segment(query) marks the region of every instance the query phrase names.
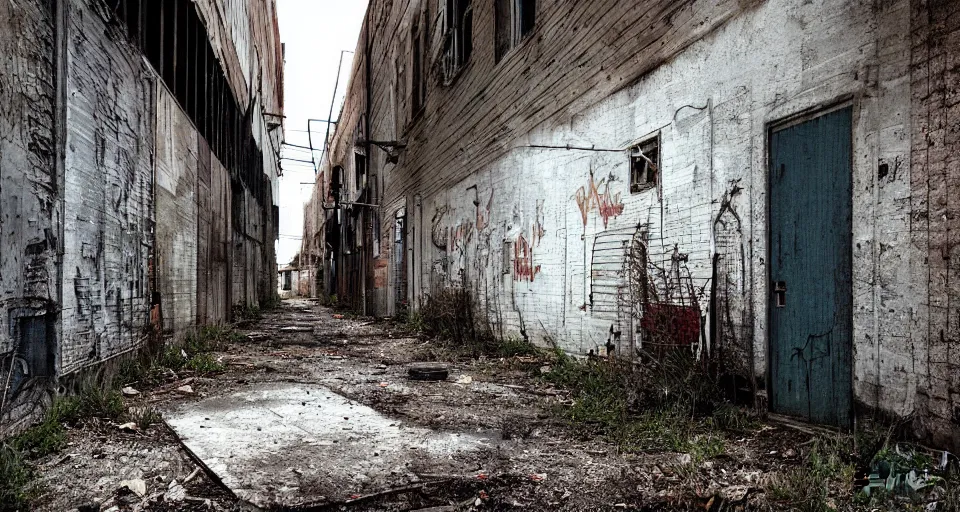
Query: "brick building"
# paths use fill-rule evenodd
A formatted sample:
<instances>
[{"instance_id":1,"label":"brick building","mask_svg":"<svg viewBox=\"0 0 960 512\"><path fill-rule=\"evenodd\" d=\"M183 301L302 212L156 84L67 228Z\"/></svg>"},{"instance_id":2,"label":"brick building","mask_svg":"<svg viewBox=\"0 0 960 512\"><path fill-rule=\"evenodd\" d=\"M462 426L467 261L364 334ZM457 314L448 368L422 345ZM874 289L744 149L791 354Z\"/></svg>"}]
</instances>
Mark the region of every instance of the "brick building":
<instances>
[{"instance_id":1,"label":"brick building","mask_svg":"<svg viewBox=\"0 0 960 512\"><path fill-rule=\"evenodd\" d=\"M162 2L129 0L30 0L0 4L0 293L0 359L3 426L16 428L49 402L51 391L143 346L153 335L180 336L200 324L227 321L234 305L253 306L275 296L276 190L282 115L282 56L274 0L171 0Z\"/></svg>"},{"instance_id":2,"label":"brick building","mask_svg":"<svg viewBox=\"0 0 960 512\"><path fill-rule=\"evenodd\" d=\"M372 315L392 315L407 305L415 309L437 289L457 286L473 293L479 320L501 336L521 336L580 354L610 350L625 358L681 345L714 358L774 411L846 427L864 409L913 418L918 435L960 450L960 23L960 2L953 0L896 0L872 2L774 0L595 2L563 0L372 0L356 53L349 92L306 213L304 254L319 276L315 288Z\"/></svg>"}]
</instances>

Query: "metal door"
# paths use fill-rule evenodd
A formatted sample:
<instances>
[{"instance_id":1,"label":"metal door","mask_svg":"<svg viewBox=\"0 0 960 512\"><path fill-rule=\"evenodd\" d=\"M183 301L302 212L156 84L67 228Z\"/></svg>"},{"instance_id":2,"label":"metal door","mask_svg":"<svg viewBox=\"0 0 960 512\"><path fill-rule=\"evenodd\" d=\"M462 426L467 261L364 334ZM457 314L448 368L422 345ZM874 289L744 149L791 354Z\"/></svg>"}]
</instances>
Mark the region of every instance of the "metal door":
<instances>
[{"instance_id":1,"label":"metal door","mask_svg":"<svg viewBox=\"0 0 960 512\"><path fill-rule=\"evenodd\" d=\"M847 427L851 421L852 371L852 289L851 285L852 235L852 110L844 108L801 122L773 130L770 139L770 294L769 319L771 408L776 412L804 418L812 422Z\"/></svg>"}]
</instances>

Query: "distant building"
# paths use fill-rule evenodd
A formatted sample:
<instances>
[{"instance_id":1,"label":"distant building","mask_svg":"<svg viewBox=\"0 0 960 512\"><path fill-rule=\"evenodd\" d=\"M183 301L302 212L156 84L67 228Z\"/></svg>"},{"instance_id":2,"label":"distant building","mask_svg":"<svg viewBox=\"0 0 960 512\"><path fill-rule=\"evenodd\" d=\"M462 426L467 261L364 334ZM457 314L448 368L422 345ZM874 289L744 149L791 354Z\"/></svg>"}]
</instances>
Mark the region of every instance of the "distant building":
<instances>
[{"instance_id":1,"label":"distant building","mask_svg":"<svg viewBox=\"0 0 960 512\"><path fill-rule=\"evenodd\" d=\"M274 249L278 218L277 200L278 154L282 129L282 57L274 0L212 1L67 0L0 2L0 372L3 384L2 425L15 429L36 414L50 390L71 386L83 374L116 357L137 350L153 337L183 335L197 325L229 320L234 305L254 306L275 296Z\"/></svg>"},{"instance_id":2,"label":"distant building","mask_svg":"<svg viewBox=\"0 0 960 512\"><path fill-rule=\"evenodd\" d=\"M278 294L280 298L287 298L309 296L309 283L307 279L307 273L301 270L299 267L291 265L282 265L278 267Z\"/></svg>"},{"instance_id":3,"label":"distant building","mask_svg":"<svg viewBox=\"0 0 960 512\"><path fill-rule=\"evenodd\" d=\"M936 443L960 449L960 124L960 66L960 2L818 0L567 2L520 0L404 0L372 3L356 53L349 93L307 214L305 252L325 272L320 292L374 315L392 315L406 304L417 309L437 288L461 287L472 292L480 321L502 336L524 336L539 344L551 339L568 352L583 354L611 347L622 358L684 347L720 362L739 388L766 398L772 411L845 427L863 409L914 418L915 431Z\"/></svg>"}]
</instances>

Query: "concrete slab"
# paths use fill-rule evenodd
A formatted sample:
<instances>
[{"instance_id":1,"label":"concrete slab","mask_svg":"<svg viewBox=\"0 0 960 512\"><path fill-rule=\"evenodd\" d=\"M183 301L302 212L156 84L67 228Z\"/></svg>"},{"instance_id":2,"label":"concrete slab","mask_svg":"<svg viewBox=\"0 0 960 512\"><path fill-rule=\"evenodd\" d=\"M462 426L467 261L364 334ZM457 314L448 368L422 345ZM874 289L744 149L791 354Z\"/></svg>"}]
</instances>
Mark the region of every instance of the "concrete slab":
<instances>
[{"instance_id":1,"label":"concrete slab","mask_svg":"<svg viewBox=\"0 0 960 512\"><path fill-rule=\"evenodd\" d=\"M189 450L217 475L237 496L259 507L294 506L347 500L352 496L374 493L418 481L417 473L446 474L465 474L476 470L478 457L497 440L491 435L443 432L403 424L318 385L282 383L259 384L254 388L179 406L164 413L165 420Z\"/></svg>"}]
</instances>

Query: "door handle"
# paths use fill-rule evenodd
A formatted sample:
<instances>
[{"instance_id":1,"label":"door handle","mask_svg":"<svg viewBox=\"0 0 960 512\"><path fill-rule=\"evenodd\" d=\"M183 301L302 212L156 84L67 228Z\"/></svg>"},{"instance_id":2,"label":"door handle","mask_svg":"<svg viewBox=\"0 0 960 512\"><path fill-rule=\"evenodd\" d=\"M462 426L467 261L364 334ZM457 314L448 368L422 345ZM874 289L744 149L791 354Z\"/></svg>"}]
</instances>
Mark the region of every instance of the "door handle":
<instances>
[{"instance_id":1,"label":"door handle","mask_svg":"<svg viewBox=\"0 0 960 512\"><path fill-rule=\"evenodd\" d=\"M780 308L784 308L786 305L786 292L787 290L785 281L775 281L773 284L773 289L774 301L775 307Z\"/></svg>"}]
</instances>

